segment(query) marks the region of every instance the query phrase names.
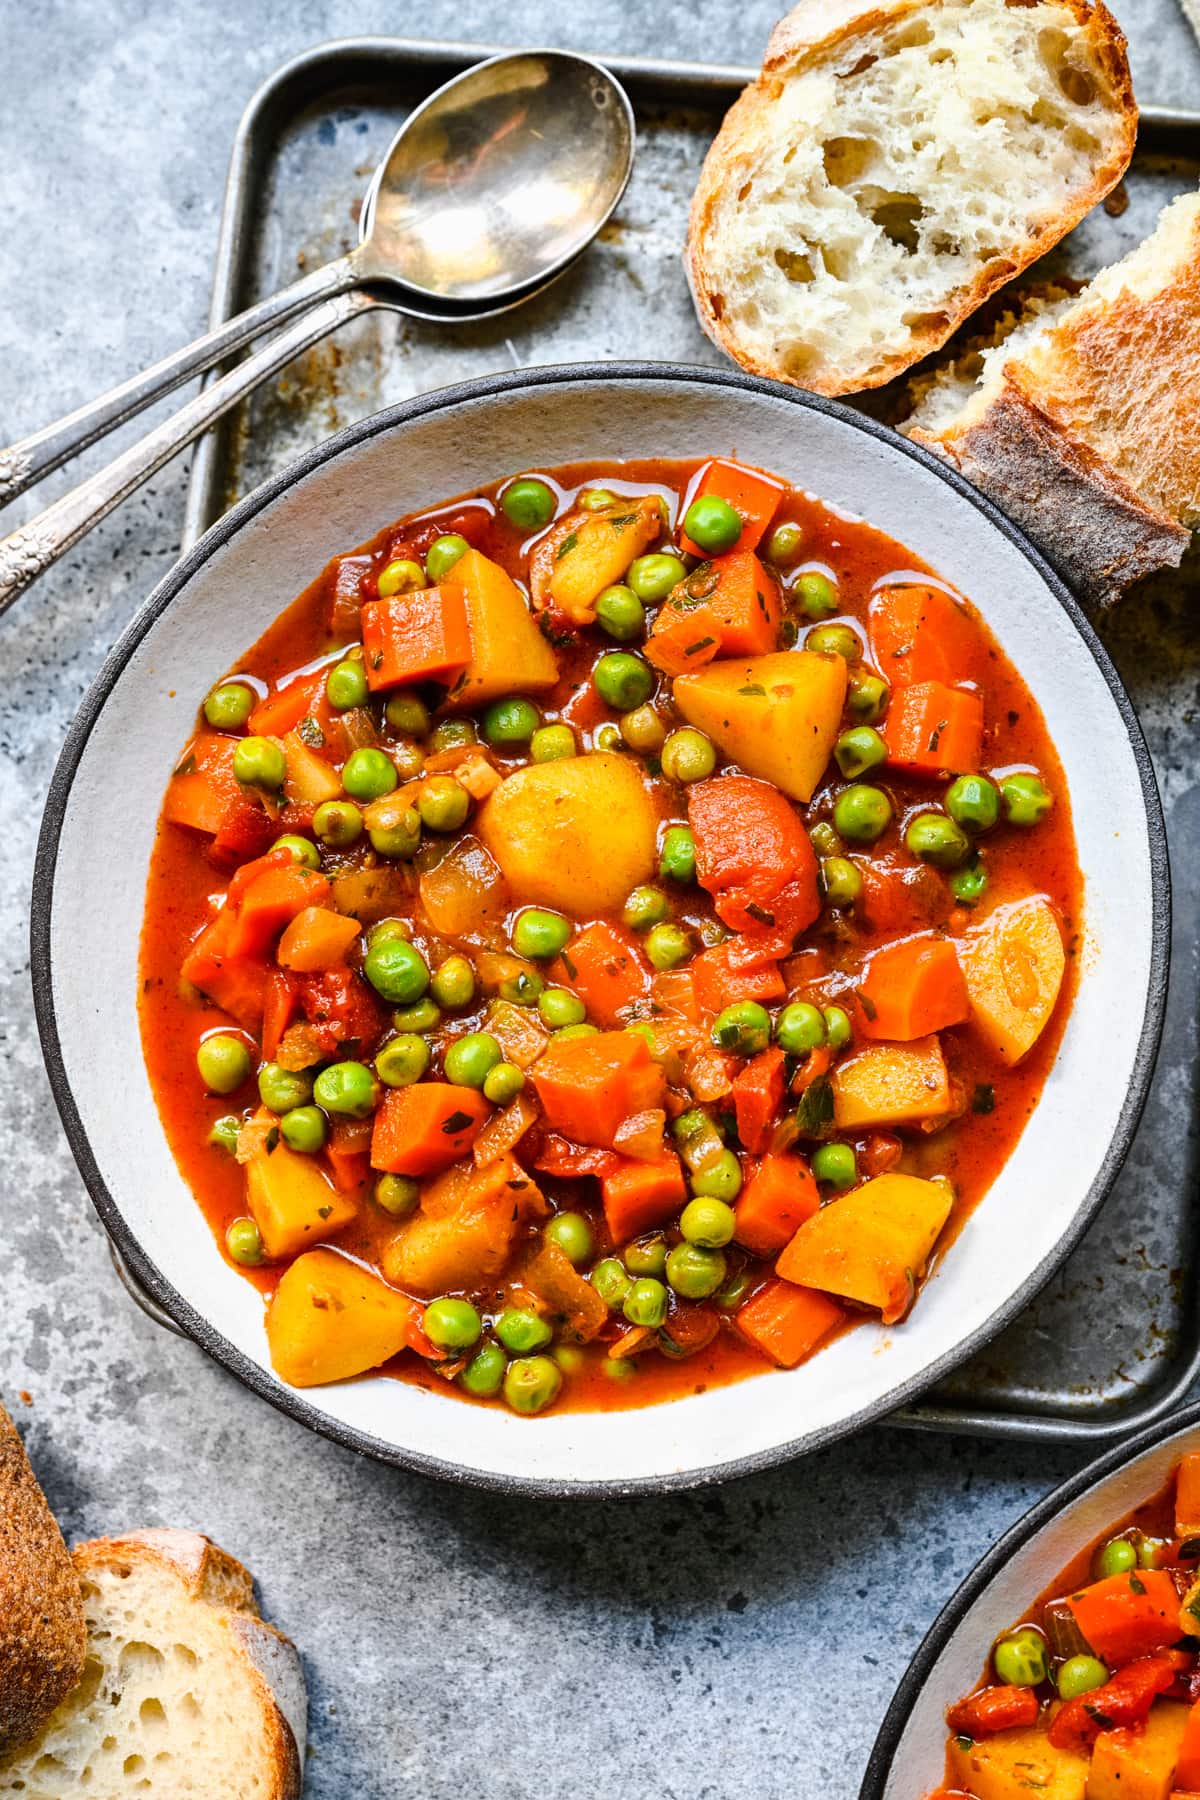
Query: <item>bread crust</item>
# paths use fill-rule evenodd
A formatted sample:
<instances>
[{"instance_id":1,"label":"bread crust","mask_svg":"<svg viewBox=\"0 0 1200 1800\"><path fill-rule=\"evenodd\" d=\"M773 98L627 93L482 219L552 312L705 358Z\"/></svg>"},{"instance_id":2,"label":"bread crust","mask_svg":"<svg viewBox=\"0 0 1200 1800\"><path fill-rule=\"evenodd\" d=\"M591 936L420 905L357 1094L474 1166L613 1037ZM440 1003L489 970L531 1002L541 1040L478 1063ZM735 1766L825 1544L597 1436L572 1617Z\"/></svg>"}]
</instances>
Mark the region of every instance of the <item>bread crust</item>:
<instances>
[{"instance_id":1,"label":"bread crust","mask_svg":"<svg viewBox=\"0 0 1200 1800\"><path fill-rule=\"evenodd\" d=\"M60 1532L28 1460L16 1428L7 1412L0 1406L0 1754L14 1748L36 1735L61 1701L79 1681L84 1663L86 1636L83 1604L78 1580Z\"/></svg>"},{"instance_id":2,"label":"bread crust","mask_svg":"<svg viewBox=\"0 0 1200 1800\"><path fill-rule=\"evenodd\" d=\"M706 240L718 199L737 177L743 145L755 137L777 102L784 84L831 52L934 4L937 0L896 0L884 5L856 0L803 0L777 24L771 36L760 75L734 102L707 154L691 204L684 264L698 317L704 331L730 358L752 373L831 396L882 386L945 344L952 334L992 293L1048 251L1116 185L1133 155L1138 119L1127 58L1125 36L1102 0L1060 0L1088 31L1092 50L1115 95L1120 128L1113 154L1096 167L1091 182L1052 218L985 266L937 318L910 330L906 342L854 384L816 370L800 381L747 347L721 318L721 298L706 274Z\"/></svg>"}]
</instances>

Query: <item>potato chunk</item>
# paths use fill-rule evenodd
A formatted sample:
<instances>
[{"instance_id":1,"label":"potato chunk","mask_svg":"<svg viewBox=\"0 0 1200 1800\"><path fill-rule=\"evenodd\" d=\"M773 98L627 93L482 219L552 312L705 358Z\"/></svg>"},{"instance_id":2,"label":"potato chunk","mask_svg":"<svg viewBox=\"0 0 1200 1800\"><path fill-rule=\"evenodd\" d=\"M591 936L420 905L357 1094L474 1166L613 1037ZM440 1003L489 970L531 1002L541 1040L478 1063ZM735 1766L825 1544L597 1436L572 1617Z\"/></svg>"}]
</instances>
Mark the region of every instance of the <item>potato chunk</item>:
<instances>
[{"instance_id":1,"label":"potato chunk","mask_svg":"<svg viewBox=\"0 0 1200 1800\"><path fill-rule=\"evenodd\" d=\"M886 1324L902 1318L915 1296L916 1282L952 1208L953 1194L948 1184L894 1173L877 1177L826 1206L803 1222L776 1262L777 1275L803 1287L816 1288L879 1310Z\"/></svg>"},{"instance_id":2,"label":"potato chunk","mask_svg":"<svg viewBox=\"0 0 1200 1800\"><path fill-rule=\"evenodd\" d=\"M1012 1729L979 1739L951 1738L949 1746L948 1787L983 1800L1030 1800L1035 1793L1038 1800L1085 1800L1090 1760L1081 1754L1051 1746L1043 1730L1033 1727L1026 1729Z\"/></svg>"},{"instance_id":3,"label":"potato chunk","mask_svg":"<svg viewBox=\"0 0 1200 1800\"><path fill-rule=\"evenodd\" d=\"M453 567L452 579L463 591L471 642L471 659L455 683L446 703L451 710L471 710L505 694L539 692L556 685L559 674L555 653L542 634L519 588L500 566L473 549L465 553Z\"/></svg>"},{"instance_id":4,"label":"potato chunk","mask_svg":"<svg viewBox=\"0 0 1200 1800\"><path fill-rule=\"evenodd\" d=\"M794 800L809 802L826 768L839 727L847 683L845 658L800 651L715 662L703 670L674 680L674 703L688 722L707 734L748 773L766 779Z\"/></svg>"},{"instance_id":5,"label":"potato chunk","mask_svg":"<svg viewBox=\"0 0 1200 1800\"><path fill-rule=\"evenodd\" d=\"M601 752L527 767L507 777L484 804L475 829L503 873L515 904L538 903L587 918L619 908L634 887L650 878L656 866L657 807L651 793L635 762L619 753Z\"/></svg>"},{"instance_id":6,"label":"potato chunk","mask_svg":"<svg viewBox=\"0 0 1200 1800\"><path fill-rule=\"evenodd\" d=\"M246 1166L247 1198L269 1260L291 1258L342 1228L357 1214L355 1198L337 1190L311 1157L294 1152L280 1141L270 1153L263 1142Z\"/></svg>"},{"instance_id":7,"label":"potato chunk","mask_svg":"<svg viewBox=\"0 0 1200 1800\"><path fill-rule=\"evenodd\" d=\"M471 1162L455 1164L426 1185L418 1211L402 1225L382 1254L382 1267L388 1280L427 1297L474 1287L500 1274L507 1260L520 1221L546 1212L545 1202L534 1180L510 1154L479 1169Z\"/></svg>"},{"instance_id":8,"label":"potato chunk","mask_svg":"<svg viewBox=\"0 0 1200 1800\"><path fill-rule=\"evenodd\" d=\"M596 599L604 588L622 580L631 562L663 534L664 518L657 495L648 495L633 499L620 498L615 504L595 513L582 511L568 515L536 546L531 559L531 586L535 604L541 607L552 604L579 625L594 621Z\"/></svg>"},{"instance_id":9,"label":"potato chunk","mask_svg":"<svg viewBox=\"0 0 1200 1800\"><path fill-rule=\"evenodd\" d=\"M1088 1800L1168 1800L1174 1784L1176 1766L1190 1708L1182 1702L1158 1699L1154 1703L1143 1730L1117 1729L1102 1732L1095 1743L1087 1789Z\"/></svg>"},{"instance_id":10,"label":"potato chunk","mask_svg":"<svg viewBox=\"0 0 1200 1800\"><path fill-rule=\"evenodd\" d=\"M267 1314L266 1328L273 1367L282 1379L297 1388L346 1379L383 1364L405 1347L408 1330L419 1312L410 1299L394 1291L370 1271L331 1249L315 1249L301 1256L283 1273Z\"/></svg>"},{"instance_id":11,"label":"potato chunk","mask_svg":"<svg viewBox=\"0 0 1200 1800\"><path fill-rule=\"evenodd\" d=\"M1034 896L999 908L959 940L958 949L971 1005L972 1021L991 1047L1007 1064L1014 1064L1026 1055L1046 1027L1056 1004L1066 965L1061 931L1054 910L1042 896Z\"/></svg>"},{"instance_id":12,"label":"potato chunk","mask_svg":"<svg viewBox=\"0 0 1200 1800\"><path fill-rule=\"evenodd\" d=\"M951 1109L951 1097L948 1072L937 1035L931 1035L905 1043L873 1044L836 1067L831 1077L836 1125L842 1130L866 1127L884 1127L938 1117Z\"/></svg>"}]
</instances>

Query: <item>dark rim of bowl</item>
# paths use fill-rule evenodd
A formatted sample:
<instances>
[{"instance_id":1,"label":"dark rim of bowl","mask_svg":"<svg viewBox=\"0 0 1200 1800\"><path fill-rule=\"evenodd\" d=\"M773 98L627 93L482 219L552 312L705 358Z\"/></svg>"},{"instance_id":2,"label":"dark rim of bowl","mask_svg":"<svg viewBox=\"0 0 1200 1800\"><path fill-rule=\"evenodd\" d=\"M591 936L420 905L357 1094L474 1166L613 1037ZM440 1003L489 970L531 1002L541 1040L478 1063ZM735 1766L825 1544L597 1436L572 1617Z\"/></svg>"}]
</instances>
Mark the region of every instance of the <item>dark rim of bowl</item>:
<instances>
[{"instance_id":1,"label":"dark rim of bowl","mask_svg":"<svg viewBox=\"0 0 1200 1800\"><path fill-rule=\"evenodd\" d=\"M309 451L232 508L169 571L130 621L85 695L55 767L39 837L31 917L32 981L36 1016L51 1087L68 1141L100 1219L134 1278L187 1335L244 1384L282 1411L342 1446L405 1469L486 1489L545 1498L613 1498L691 1488L767 1470L856 1432L906 1404L982 1348L1034 1297L1079 1240L1109 1191L1126 1156L1148 1094L1164 1018L1169 957L1170 893L1166 833L1153 767L1133 706L1110 659L1075 599L1042 556L997 508L936 457L875 421L837 402L738 372L672 363L614 362L556 365L477 378L399 403L346 428ZM620 1480L567 1481L496 1473L394 1446L323 1413L230 1343L184 1300L148 1257L120 1212L98 1167L70 1088L57 1030L51 970L51 920L59 841L72 784L95 723L132 653L201 566L288 489L342 453L408 422L516 391L588 383L670 383L747 393L825 414L921 465L979 513L1026 558L1070 618L1100 670L1122 719L1142 788L1152 889L1151 958L1142 1034L1126 1098L1115 1125L1099 1172L1055 1248L975 1333L890 1393L831 1425L751 1454L704 1467Z\"/></svg>"},{"instance_id":2,"label":"dark rim of bowl","mask_svg":"<svg viewBox=\"0 0 1200 1800\"><path fill-rule=\"evenodd\" d=\"M1017 1552L1061 1512L1115 1472L1124 1469L1173 1436L1200 1424L1200 1402L1154 1422L1132 1439L1112 1448L1052 1490L1011 1526L973 1568L929 1628L897 1688L876 1737L859 1792L859 1800L882 1800L899 1744L917 1700L936 1663L968 1611ZM1009 1621L997 1621L997 1631L1004 1631Z\"/></svg>"}]
</instances>

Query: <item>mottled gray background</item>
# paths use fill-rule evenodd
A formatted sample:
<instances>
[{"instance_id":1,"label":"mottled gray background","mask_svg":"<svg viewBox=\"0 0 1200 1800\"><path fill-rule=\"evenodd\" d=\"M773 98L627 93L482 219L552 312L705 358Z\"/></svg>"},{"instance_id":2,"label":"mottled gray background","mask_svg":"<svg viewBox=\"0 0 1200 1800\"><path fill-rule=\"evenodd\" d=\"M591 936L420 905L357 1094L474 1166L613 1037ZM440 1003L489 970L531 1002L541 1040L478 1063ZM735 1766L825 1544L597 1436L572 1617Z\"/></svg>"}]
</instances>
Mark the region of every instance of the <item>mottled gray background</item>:
<instances>
[{"instance_id":1,"label":"mottled gray background","mask_svg":"<svg viewBox=\"0 0 1200 1800\"><path fill-rule=\"evenodd\" d=\"M1008 1522L1081 1459L1072 1452L875 1432L790 1468L703 1494L617 1505L512 1502L409 1479L337 1451L252 1399L197 1351L154 1328L126 1300L63 1139L41 1067L28 987L27 917L36 827L55 756L76 705L110 642L178 550L187 469L173 466L38 586L0 627L0 1027L5 1072L0 1091L0 1382L69 1538L159 1522L203 1528L259 1574L266 1607L303 1648L313 1694L308 1794L328 1799L644 1795L844 1800L855 1791L876 1726L903 1666L945 1596ZM524 21L494 0L430 0L418 10L323 0L213 7L196 0L59 0L36 6L1 0L0 30L0 443L45 421L197 332L205 318L223 175L236 119L253 89L284 57L325 38L369 32L560 43L590 50L755 61L774 16L773 0L632 8L610 0L540 2ZM1172 0L1119 0L1141 100L1183 105L1200 101L1200 57ZM1195 822L1194 791L1179 762L1197 692L1195 634L1164 602L1165 639L1186 681L1167 690L1164 668L1147 670L1153 740L1176 822ZM1177 1130L1190 1084L1180 1056L1156 1099L1164 1137ZM1122 625L1114 647L1128 675L1142 660L1137 631ZM650 353L650 342L600 347Z\"/></svg>"}]
</instances>

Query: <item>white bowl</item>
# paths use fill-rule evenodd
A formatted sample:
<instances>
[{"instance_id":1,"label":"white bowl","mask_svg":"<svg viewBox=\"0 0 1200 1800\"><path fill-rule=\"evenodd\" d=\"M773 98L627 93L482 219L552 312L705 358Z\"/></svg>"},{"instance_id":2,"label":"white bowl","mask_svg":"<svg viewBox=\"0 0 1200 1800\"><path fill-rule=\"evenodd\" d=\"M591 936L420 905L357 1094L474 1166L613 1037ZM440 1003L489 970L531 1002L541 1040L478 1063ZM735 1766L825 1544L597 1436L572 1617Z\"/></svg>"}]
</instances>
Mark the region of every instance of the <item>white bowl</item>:
<instances>
[{"instance_id":1,"label":"white bowl","mask_svg":"<svg viewBox=\"0 0 1200 1800\"><path fill-rule=\"evenodd\" d=\"M1047 1496L1004 1535L972 1571L929 1630L899 1686L873 1747L859 1800L917 1800L943 1787L947 1740L946 1709L975 1686L997 1636L1022 1617L1031 1601L1046 1591L1078 1552L1160 1490L1183 1454L1200 1449L1200 1406L1193 1405L1103 1456Z\"/></svg>"},{"instance_id":2,"label":"white bowl","mask_svg":"<svg viewBox=\"0 0 1200 1800\"><path fill-rule=\"evenodd\" d=\"M884 428L834 404L733 373L664 365L609 364L498 375L405 403L342 432L237 506L167 575L127 630L84 701L55 773L40 841L33 918L34 991L50 1078L72 1148L101 1217L135 1278L176 1322L242 1380L295 1417L358 1450L436 1474L545 1493L625 1492L697 1483L769 1465L821 1445L909 1401L980 1348L1036 1293L1080 1236L1112 1183L1132 1136L1151 1076L1165 997L1169 908L1165 837L1150 760L1126 693L1075 603L1017 532L959 479ZM533 1422L381 1377L296 1393L270 1371L259 1295L228 1269L174 1163L147 1082L116 1083L113 1072L142 1066L136 1007L138 939L153 832L167 777L204 693L334 554L372 537L384 523L521 468L595 458L696 457L739 454L894 535L974 601L1023 675L1044 714L1067 775L1086 890L1082 978L1061 1049L1039 1106L1008 1163L901 1329L862 1325L803 1366L659 1406L610 1414L556 1413Z\"/></svg>"}]
</instances>

